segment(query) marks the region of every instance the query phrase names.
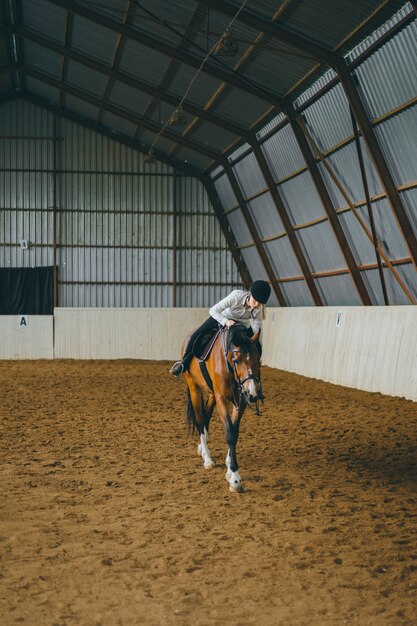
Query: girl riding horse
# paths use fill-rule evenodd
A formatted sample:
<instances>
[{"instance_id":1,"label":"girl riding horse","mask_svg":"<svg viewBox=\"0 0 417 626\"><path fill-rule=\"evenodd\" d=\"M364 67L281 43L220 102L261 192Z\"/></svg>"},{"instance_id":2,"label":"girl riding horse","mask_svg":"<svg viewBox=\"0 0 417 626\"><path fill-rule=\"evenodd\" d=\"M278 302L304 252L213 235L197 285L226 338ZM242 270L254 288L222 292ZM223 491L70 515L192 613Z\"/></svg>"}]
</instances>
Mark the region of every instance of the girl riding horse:
<instances>
[{"instance_id":1,"label":"girl riding horse","mask_svg":"<svg viewBox=\"0 0 417 626\"><path fill-rule=\"evenodd\" d=\"M208 431L210 421L215 405L225 428L228 451L226 459L226 479L229 483L229 491L242 492L242 483L238 468L236 449L241 418L248 404L259 415L258 400L263 398L260 379L260 363L261 347L259 341L262 324L262 316L261 305L267 302L272 288L264 281L255 281L251 286L249 291L236 290L210 309L210 317L195 331L188 338L183 349L183 358L172 366L171 372L175 377L185 372L187 387L187 415L189 423L197 430L200 436L198 451L204 462L204 467L209 468L214 465L208 446ZM221 330L217 334L208 356L203 360L194 358L194 346L200 336L221 326Z\"/></svg>"},{"instance_id":2,"label":"girl riding horse","mask_svg":"<svg viewBox=\"0 0 417 626\"><path fill-rule=\"evenodd\" d=\"M261 330L262 326L262 305L266 304L271 293L271 288L269 284L262 280L256 280L250 287L249 291L243 290L234 290L226 297L213 306L209 311L210 317L190 335L187 344L184 349L182 359L174 364L171 368L170 372L173 376L177 377L187 370L190 362L194 355L193 350L194 345L197 339L204 334L214 331L219 325L223 327L230 327L236 323L242 324L247 330L248 335L251 336Z\"/></svg>"}]
</instances>

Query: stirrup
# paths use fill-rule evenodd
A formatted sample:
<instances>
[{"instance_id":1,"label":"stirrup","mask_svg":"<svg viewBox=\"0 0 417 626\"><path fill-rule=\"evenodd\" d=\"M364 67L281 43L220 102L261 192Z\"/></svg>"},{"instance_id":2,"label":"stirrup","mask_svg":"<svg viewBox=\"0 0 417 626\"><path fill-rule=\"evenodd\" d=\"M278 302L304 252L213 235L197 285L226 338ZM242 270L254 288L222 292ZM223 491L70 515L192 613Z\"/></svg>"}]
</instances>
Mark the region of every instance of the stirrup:
<instances>
[{"instance_id":1,"label":"stirrup","mask_svg":"<svg viewBox=\"0 0 417 626\"><path fill-rule=\"evenodd\" d=\"M178 361L171 367L170 372L170 374L176 378L180 376L184 371L184 365L182 361Z\"/></svg>"}]
</instances>

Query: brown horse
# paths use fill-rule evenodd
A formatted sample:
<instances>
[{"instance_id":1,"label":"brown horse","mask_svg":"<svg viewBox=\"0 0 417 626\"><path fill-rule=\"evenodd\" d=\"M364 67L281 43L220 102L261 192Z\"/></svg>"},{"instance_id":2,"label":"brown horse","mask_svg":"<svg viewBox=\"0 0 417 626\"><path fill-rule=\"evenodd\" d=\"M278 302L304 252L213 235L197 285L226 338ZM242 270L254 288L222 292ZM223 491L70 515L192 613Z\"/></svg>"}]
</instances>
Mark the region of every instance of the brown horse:
<instances>
[{"instance_id":1,"label":"brown horse","mask_svg":"<svg viewBox=\"0 0 417 626\"><path fill-rule=\"evenodd\" d=\"M214 465L208 446L208 431L210 421L215 405L225 428L228 451L225 463L227 468L226 479L232 492L242 492L242 481L239 473L236 452L240 421L248 404L259 416L258 399L262 397L260 382L260 356L256 346L259 338L259 331L251 339L242 325L234 325L227 329L222 329L218 333L208 357L201 368L201 361L195 357L191 360L188 370L185 374L187 385L187 418L191 427L197 430L200 437L198 452L202 457L206 468L210 468Z\"/></svg>"}]
</instances>

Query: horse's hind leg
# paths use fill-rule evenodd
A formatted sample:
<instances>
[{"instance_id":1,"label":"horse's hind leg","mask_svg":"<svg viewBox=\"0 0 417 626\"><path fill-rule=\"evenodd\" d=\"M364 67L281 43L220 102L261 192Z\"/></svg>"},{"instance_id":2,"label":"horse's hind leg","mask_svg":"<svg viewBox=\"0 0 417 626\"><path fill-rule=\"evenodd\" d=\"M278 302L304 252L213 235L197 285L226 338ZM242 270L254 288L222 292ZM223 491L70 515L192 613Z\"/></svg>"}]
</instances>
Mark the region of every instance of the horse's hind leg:
<instances>
[{"instance_id":1,"label":"horse's hind leg","mask_svg":"<svg viewBox=\"0 0 417 626\"><path fill-rule=\"evenodd\" d=\"M208 439L208 433L210 421L214 410L215 404L216 404L214 396L210 395L207 400L205 407L204 416L204 425L207 432L207 441Z\"/></svg>"},{"instance_id":2,"label":"horse's hind leg","mask_svg":"<svg viewBox=\"0 0 417 626\"><path fill-rule=\"evenodd\" d=\"M204 421L202 432L200 434L200 443L198 446L198 453L203 457L204 463L204 468L210 468L214 466L208 446L209 434L209 425L210 421L214 408L215 404L215 400L213 396L209 396L207 402L203 411Z\"/></svg>"},{"instance_id":3,"label":"horse's hind leg","mask_svg":"<svg viewBox=\"0 0 417 626\"><path fill-rule=\"evenodd\" d=\"M210 419L214 406L212 408L209 403L206 410L204 407L203 402L203 397L200 388L193 384L189 384L190 391L190 395L195 414L195 423L200 436L200 442L198 446L198 454L202 456L205 468L212 468L214 465L208 446L208 427Z\"/></svg>"}]
</instances>

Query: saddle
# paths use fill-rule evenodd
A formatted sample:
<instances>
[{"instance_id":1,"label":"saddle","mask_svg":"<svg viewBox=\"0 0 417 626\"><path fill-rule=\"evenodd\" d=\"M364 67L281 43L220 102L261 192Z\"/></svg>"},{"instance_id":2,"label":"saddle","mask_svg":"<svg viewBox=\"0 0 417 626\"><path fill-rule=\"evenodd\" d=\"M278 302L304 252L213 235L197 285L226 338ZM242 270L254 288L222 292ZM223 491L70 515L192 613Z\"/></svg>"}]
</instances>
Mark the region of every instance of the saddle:
<instances>
[{"instance_id":1,"label":"saddle","mask_svg":"<svg viewBox=\"0 0 417 626\"><path fill-rule=\"evenodd\" d=\"M220 332L220 329L214 331L211 333L205 333L198 336L194 344L193 349L194 354L200 363L205 362L208 358L210 354L214 344Z\"/></svg>"},{"instance_id":2,"label":"saddle","mask_svg":"<svg viewBox=\"0 0 417 626\"><path fill-rule=\"evenodd\" d=\"M197 337L193 347L193 352L199 363L201 372L211 392L213 392L213 385L206 366L206 362L210 354L214 344L220 332L220 329L214 331L211 333L205 333Z\"/></svg>"}]
</instances>

